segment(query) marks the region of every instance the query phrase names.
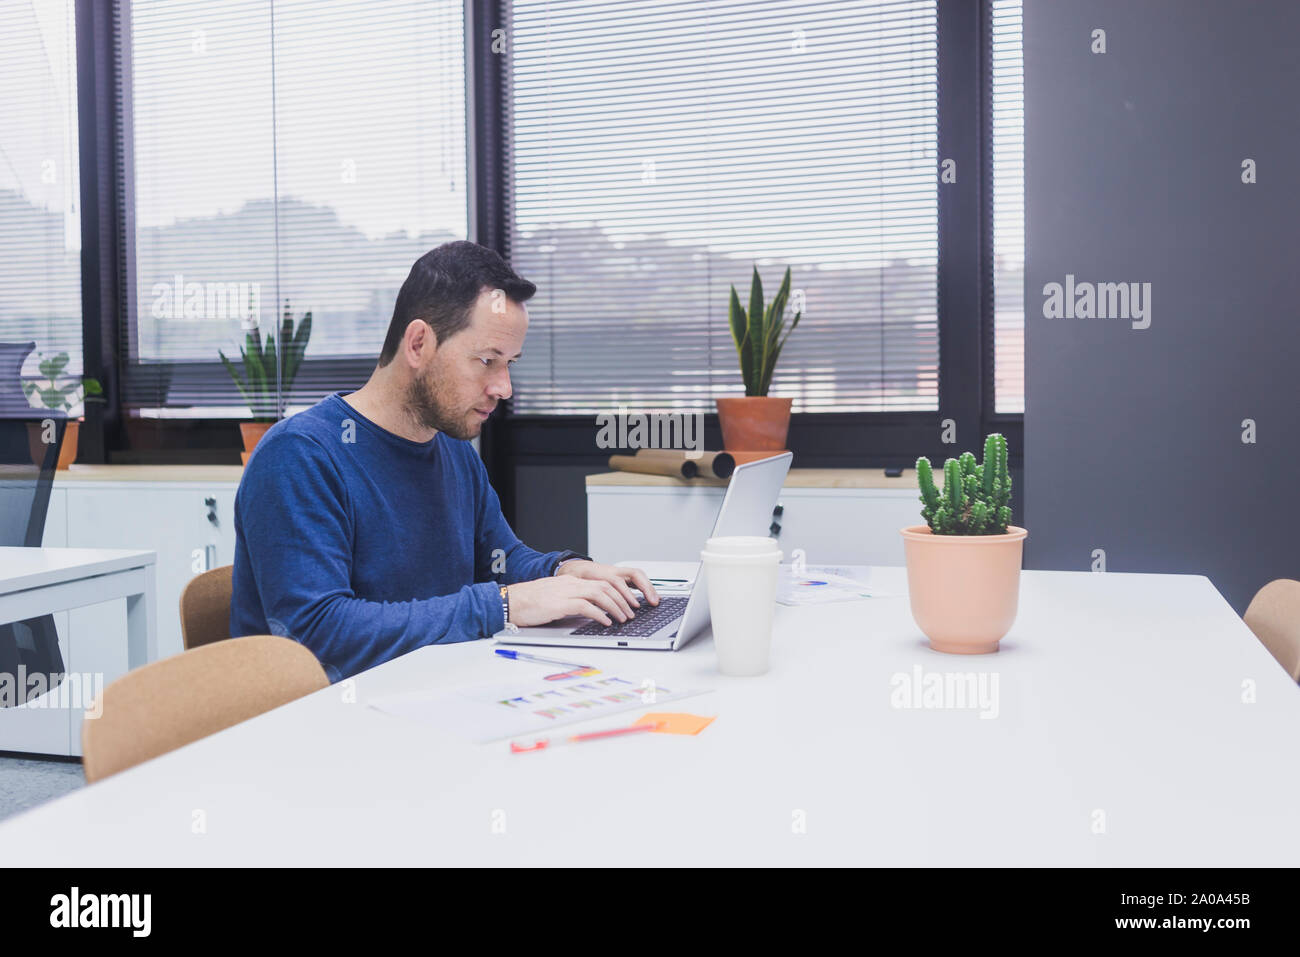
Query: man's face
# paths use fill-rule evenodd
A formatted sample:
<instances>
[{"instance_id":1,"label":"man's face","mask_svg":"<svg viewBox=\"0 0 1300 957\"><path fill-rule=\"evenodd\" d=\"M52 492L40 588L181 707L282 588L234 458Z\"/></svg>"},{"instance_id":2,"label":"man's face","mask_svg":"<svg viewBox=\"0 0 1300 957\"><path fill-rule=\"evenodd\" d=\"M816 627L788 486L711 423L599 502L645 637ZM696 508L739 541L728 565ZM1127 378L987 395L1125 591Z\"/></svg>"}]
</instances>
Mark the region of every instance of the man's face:
<instances>
[{"instance_id":1,"label":"man's face","mask_svg":"<svg viewBox=\"0 0 1300 957\"><path fill-rule=\"evenodd\" d=\"M512 395L509 366L520 357L528 322L524 306L510 300L499 291L484 290L471 311L469 326L437 345L422 371L417 371L409 389L408 402L412 412L425 427L439 430L459 439L471 439L479 435L484 421L499 402Z\"/></svg>"}]
</instances>

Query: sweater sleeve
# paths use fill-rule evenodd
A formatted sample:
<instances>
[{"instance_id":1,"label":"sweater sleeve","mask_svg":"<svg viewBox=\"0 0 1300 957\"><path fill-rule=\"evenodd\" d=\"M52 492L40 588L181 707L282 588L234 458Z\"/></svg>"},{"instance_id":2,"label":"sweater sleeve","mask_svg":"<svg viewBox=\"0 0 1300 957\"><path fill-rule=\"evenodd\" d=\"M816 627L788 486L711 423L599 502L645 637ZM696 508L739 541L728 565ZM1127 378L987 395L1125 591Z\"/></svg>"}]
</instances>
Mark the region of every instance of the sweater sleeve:
<instances>
[{"instance_id":1,"label":"sweater sleeve","mask_svg":"<svg viewBox=\"0 0 1300 957\"><path fill-rule=\"evenodd\" d=\"M378 602L357 598L352 589L353 516L345 481L325 450L311 437L287 431L261 443L237 493L236 532L244 539L252 577L271 633L293 638L313 652L333 679L353 675L427 644L456 642L490 636L505 626L498 588L491 582L466 585L450 595L400 602Z\"/></svg>"},{"instance_id":2,"label":"sweater sleeve","mask_svg":"<svg viewBox=\"0 0 1300 957\"><path fill-rule=\"evenodd\" d=\"M539 552L526 545L517 537L504 517L500 506L499 499L488 478L485 466L477 453L466 443L471 460L478 503L475 542L475 580L480 582L486 580L509 584L533 580L553 575L560 561L572 557L586 557L570 551Z\"/></svg>"}]
</instances>

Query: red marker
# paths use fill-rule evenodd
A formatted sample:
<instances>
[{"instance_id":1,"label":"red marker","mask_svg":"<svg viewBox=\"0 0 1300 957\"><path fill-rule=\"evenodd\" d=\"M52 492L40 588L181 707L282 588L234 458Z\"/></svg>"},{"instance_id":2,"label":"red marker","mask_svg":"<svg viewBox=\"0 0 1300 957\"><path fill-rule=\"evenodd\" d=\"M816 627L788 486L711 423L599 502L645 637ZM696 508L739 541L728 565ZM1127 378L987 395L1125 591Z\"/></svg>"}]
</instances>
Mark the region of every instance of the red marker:
<instances>
[{"instance_id":1,"label":"red marker","mask_svg":"<svg viewBox=\"0 0 1300 957\"><path fill-rule=\"evenodd\" d=\"M655 722L626 727L569 736L553 740L545 738L536 739L532 744L527 745L512 741L510 745L512 753L522 753L547 749L563 745L583 742L635 733L655 731L662 727L665 722Z\"/></svg>"}]
</instances>

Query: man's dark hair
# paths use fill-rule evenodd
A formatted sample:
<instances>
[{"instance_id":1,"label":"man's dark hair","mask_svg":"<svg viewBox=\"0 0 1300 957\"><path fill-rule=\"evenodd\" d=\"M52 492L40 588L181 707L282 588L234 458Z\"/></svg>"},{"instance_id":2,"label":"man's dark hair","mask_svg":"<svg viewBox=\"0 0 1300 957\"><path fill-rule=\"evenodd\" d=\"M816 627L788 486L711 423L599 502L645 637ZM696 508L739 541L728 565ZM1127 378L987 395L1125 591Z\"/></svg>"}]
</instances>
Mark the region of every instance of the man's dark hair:
<instances>
[{"instance_id":1,"label":"man's dark hair","mask_svg":"<svg viewBox=\"0 0 1300 957\"><path fill-rule=\"evenodd\" d=\"M536 293L536 285L520 276L494 251L469 241L452 241L431 250L415 262L397 297L391 322L378 364L385 367L396 355L406 329L411 321L419 319L431 325L438 344L469 326L471 309L484 288L501 289L510 300L522 304Z\"/></svg>"}]
</instances>

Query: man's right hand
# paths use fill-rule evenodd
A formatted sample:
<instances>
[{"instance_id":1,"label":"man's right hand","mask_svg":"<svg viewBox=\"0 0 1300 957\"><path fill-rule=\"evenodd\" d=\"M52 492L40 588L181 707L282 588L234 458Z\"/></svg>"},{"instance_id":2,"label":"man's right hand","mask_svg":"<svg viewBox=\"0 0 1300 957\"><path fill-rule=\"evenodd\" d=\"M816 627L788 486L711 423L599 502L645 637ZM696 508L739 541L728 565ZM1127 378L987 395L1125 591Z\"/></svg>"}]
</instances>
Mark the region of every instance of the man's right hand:
<instances>
[{"instance_id":1,"label":"man's right hand","mask_svg":"<svg viewBox=\"0 0 1300 957\"><path fill-rule=\"evenodd\" d=\"M581 616L597 621L606 626L612 625L611 618L623 623L633 616L633 606L610 582L559 575L507 586L511 623L521 627L546 624L564 617ZM634 596L632 600L639 607Z\"/></svg>"}]
</instances>

